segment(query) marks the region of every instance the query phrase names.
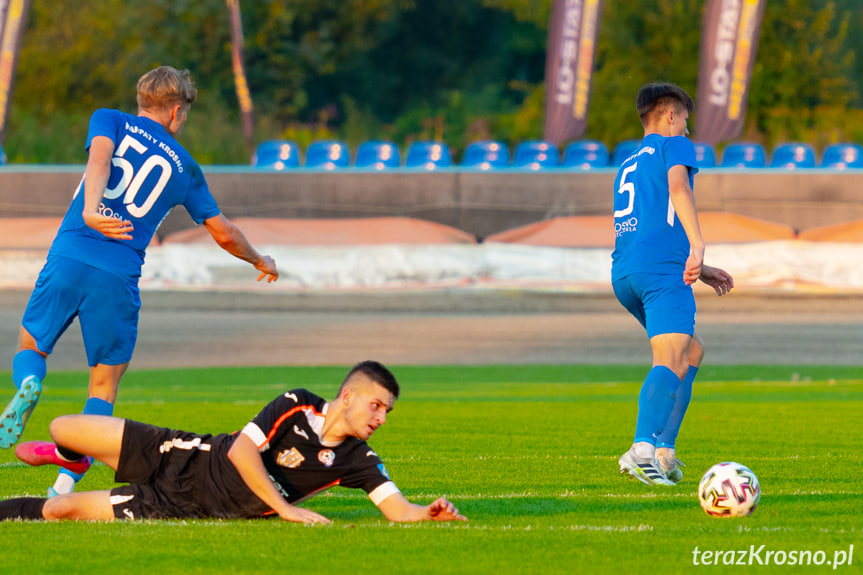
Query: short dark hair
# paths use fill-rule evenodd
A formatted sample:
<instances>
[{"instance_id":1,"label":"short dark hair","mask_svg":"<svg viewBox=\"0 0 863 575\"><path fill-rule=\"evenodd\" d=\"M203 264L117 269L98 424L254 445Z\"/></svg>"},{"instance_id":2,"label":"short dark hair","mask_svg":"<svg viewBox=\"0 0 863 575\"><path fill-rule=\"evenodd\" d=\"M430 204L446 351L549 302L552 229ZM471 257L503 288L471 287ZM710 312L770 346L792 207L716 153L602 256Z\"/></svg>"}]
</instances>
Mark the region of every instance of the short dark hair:
<instances>
[{"instance_id":1,"label":"short dark hair","mask_svg":"<svg viewBox=\"0 0 863 575\"><path fill-rule=\"evenodd\" d=\"M355 374L361 374L365 376L373 382L383 387L393 395L395 399L398 399L400 392L400 387L395 377L388 368L376 361L371 360L367 360L357 364L351 368L340 387L340 391Z\"/></svg>"},{"instance_id":2,"label":"short dark hair","mask_svg":"<svg viewBox=\"0 0 863 575\"><path fill-rule=\"evenodd\" d=\"M684 109L691 114L694 107L693 101L687 93L675 84L662 82L653 82L645 85L639 90L636 103L637 111L643 124L647 123L648 116L655 111L664 112L669 105L674 105L679 110Z\"/></svg>"}]
</instances>

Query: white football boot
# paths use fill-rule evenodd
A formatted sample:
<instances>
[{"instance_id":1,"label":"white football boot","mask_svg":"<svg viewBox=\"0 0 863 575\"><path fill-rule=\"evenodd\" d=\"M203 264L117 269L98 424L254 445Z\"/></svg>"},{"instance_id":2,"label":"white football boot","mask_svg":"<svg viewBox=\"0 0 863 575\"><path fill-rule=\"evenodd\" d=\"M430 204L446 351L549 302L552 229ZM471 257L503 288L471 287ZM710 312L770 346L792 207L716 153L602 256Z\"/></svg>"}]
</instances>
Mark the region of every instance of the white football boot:
<instances>
[{"instance_id":1,"label":"white football boot","mask_svg":"<svg viewBox=\"0 0 863 575\"><path fill-rule=\"evenodd\" d=\"M662 467L656 458L645 458L638 456L632 448L621 456L618 462L619 464L621 473L627 473L631 476L648 485L673 485L674 483L668 479Z\"/></svg>"}]
</instances>

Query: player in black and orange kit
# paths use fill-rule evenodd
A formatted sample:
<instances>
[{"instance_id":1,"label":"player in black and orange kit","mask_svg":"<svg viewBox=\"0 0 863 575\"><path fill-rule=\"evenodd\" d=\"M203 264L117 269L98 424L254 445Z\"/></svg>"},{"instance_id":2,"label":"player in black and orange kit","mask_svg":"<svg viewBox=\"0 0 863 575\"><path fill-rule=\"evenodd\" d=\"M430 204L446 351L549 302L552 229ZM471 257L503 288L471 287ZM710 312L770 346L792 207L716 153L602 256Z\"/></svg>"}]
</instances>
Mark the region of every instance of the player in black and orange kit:
<instances>
[{"instance_id":1,"label":"player in black and orange kit","mask_svg":"<svg viewBox=\"0 0 863 575\"><path fill-rule=\"evenodd\" d=\"M302 388L282 394L265 407L241 432L233 434L201 435L106 416L72 415L54 419L50 434L59 445L100 460L116 471L115 481L130 483L110 490L74 493L48 498L18 498L0 502L0 519L101 520L155 518L251 518L276 514L284 520L308 523L329 523L328 518L294 504L336 485L362 489L390 521L466 520L444 497L425 506L409 503L389 477L381 460L365 441L383 423L399 394L399 385L389 370L377 362L367 361L352 367L333 402L329 402ZM36 449L23 443L16 451L24 461L33 465L66 463L56 457L54 449Z\"/></svg>"}]
</instances>

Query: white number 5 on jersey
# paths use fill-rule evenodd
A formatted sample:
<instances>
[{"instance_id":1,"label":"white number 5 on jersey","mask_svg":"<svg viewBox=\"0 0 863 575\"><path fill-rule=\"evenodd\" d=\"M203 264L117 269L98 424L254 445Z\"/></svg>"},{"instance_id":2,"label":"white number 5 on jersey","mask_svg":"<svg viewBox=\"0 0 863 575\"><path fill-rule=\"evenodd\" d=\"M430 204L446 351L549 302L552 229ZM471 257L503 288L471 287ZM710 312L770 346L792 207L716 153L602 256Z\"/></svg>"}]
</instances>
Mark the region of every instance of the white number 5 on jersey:
<instances>
[{"instance_id":1,"label":"white number 5 on jersey","mask_svg":"<svg viewBox=\"0 0 863 575\"><path fill-rule=\"evenodd\" d=\"M627 176L635 170L637 166L637 162L631 166L624 169L621 176L620 185L617 191L619 194L629 193L627 207L621 210L614 210L614 216L616 218L626 216L633 212L634 205L635 187L633 182L626 182Z\"/></svg>"},{"instance_id":2,"label":"white number 5 on jersey","mask_svg":"<svg viewBox=\"0 0 863 575\"><path fill-rule=\"evenodd\" d=\"M626 216L633 212L634 205L635 187L633 182L626 182L627 176L635 170L637 166L637 162L631 166L624 169L621 175L620 185L617 191L619 194L629 193L627 207L621 210L614 210L614 218ZM666 220L669 226L673 226L675 213L673 205L669 196L667 215Z\"/></svg>"}]
</instances>

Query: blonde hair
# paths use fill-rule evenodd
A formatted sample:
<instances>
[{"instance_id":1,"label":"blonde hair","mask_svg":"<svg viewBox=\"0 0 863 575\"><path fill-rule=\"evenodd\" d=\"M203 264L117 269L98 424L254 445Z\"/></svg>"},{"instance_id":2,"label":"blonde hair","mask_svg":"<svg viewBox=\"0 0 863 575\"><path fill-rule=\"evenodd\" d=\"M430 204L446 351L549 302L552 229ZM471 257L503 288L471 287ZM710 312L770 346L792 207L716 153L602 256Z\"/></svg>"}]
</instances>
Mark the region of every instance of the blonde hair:
<instances>
[{"instance_id":1,"label":"blonde hair","mask_svg":"<svg viewBox=\"0 0 863 575\"><path fill-rule=\"evenodd\" d=\"M187 108L197 100L197 90L191 78L189 70L180 71L170 66L161 66L143 75L137 83L137 101L140 109L154 109L169 108L175 105L179 104Z\"/></svg>"}]
</instances>

